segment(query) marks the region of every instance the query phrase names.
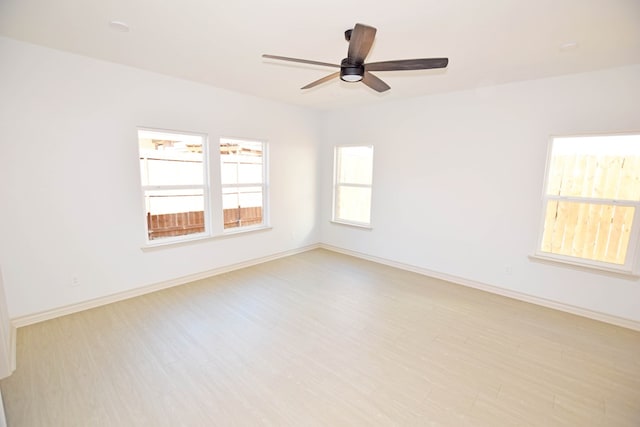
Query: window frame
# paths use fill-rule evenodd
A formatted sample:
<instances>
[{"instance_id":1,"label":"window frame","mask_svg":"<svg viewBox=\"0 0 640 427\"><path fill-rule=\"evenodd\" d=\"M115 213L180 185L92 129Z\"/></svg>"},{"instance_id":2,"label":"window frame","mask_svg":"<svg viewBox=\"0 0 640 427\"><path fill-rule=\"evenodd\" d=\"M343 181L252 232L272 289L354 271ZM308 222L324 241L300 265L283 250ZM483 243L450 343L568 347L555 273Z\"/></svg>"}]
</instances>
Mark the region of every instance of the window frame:
<instances>
[{"instance_id":1,"label":"window frame","mask_svg":"<svg viewBox=\"0 0 640 427\"><path fill-rule=\"evenodd\" d=\"M221 230L221 235L229 235L270 228L269 201L269 153L269 142L265 139L223 136L218 138L218 165L220 169L219 179L220 203L220 214L221 218L219 226ZM262 145L262 183L243 183L227 184L223 183L223 160L220 151L223 141L231 141L241 143L258 143ZM262 193L262 223L228 228L224 228L224 202L223 200L225 188L243 188L256 187L261 187Z\"/></svg>"},{"instance_id":2,"label":"window frame","mask_svg":"<svg viewBox=\"0 0 640 427\"><path fill-rule=\"evenodd\" d=\"M371 144L343 144L334 146L333 166L332 207L332 211L331 222L344 225L367 229L372 229L373 184L374 150L374 146ZM353 148L356 147L363 147L370 148L371 152L371 184L343 183L338 182L339 166L339 151L343 148ZM339 187L362 188L368 188L370 191L369 216L369 222L362 222L339 218L337 214L337 203L338 189Z\"/></svg>"},{"instance_id":3,"label":"window frame","mask_svg":"<svg viewBox=\"0 0 640 427\"><path fill-rule=\"evenodd\" d=\"M621 132L616 133L572 134L550 135L548 140L545 169L543 179L540 209L540 217L535 249L532 257L545 261L549 261L579 267L626 275L636 276L638 272L638 259L640 244L640 201L622 200L571 196L549 195L548 190L554 140L563 138L612 137L630 135L640 135L640 132ZM618 264L542 251L547 205L551 201L596 204L611 206L634 207L635 209L632 222L626 256L624 264Z\"/></svg>"},{"instance_id":4,"label":"window frame","mask_svg":"<svg viewBox=\"0 0 640 427\"><path fill-rule=\"evenodd\" d=\"M200 132L167 129L139 126L136 129L136 133L138 148L138 157L140 157L140 131L154 132L179 135L199 136L202 140L203 185L143 185L141 177L142 173L139 161L138 163L139 171L138 175L141 191L142 209L145 226L144 229L144 237L145 247L152 247L176 244L208 238L214 235L211 219L212 214L211 201L211 190L209 144L209 139L208 134ZM158 239L149 239L149 227L147 217L147 210L145 198L147 191L180 190L188 190L191 189L202 190L203 194L203 218L204 232L187 234L176 236L169 236Z\"/></svg>"}]
</instances>

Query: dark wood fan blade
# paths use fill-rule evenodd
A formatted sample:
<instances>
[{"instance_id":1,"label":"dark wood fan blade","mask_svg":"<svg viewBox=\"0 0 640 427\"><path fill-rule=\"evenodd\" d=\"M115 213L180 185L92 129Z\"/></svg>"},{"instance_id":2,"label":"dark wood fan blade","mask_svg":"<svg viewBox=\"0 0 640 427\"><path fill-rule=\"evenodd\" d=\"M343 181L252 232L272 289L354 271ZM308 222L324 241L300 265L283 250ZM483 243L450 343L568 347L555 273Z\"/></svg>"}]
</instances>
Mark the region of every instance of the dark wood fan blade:
<instances>
[{"instance_id":1,"label":"dark wood fan blade","mask_svg":"<svg viewBox=\"0 0 640 427\"><path fill-rule=\"evenodd\" d=\"M264 58L280 60L285 61L302 63L307 64L325 66L329 67L340 68L340 65L327 63L323 62L309 60L294 58L279 56L263 54L262 57Z\"/></svg>"},{"instance_id":2,"label":"dark wood fan blade","mask_svg":"<svg viewBox=\"0 0 640 427\"><path fill-rule=\"evenodd\" d=\"M421 59L395 60L365 64L365 71L385 71L408 70L418 70L440 68L445 68L448 64L448 58L425 58Z\"/></svg>"},{"instance_id":3,"label":"dark wood fan blade","mask_svg":"<svg viewBox=\"0 0 640 427\"><path fill-rule=\"evenodd\" d=\"M355 65L359 65L363 64L372 46L376 32L376 28L361 24L356 24L351 34L349 45L347 58L349 63Z\"/></svg>"},{"instance_id":4,"label":"dark wood fan blade","mask_svg":"<svg viewBox=\"0 0 640 427\"><path fill-rule=\"evenodd\" d=\"M340 73L341 72L336 72L315 81L301 88L302 89L308 89L316 86L328 81L337 77L339 77Z\"/></svg>"},{"instance_id":5,"label":"dark wood fan blade","mask_svg":"<svg viewBox=\"0 0 640 427\"><path fill-rule=\"evenodd\" d=\"M383 92L388 90L391 88L386 83L377 77L370 73L365 71L362 81L363 83L378 92Z\"/></svg>"}]
</instances>

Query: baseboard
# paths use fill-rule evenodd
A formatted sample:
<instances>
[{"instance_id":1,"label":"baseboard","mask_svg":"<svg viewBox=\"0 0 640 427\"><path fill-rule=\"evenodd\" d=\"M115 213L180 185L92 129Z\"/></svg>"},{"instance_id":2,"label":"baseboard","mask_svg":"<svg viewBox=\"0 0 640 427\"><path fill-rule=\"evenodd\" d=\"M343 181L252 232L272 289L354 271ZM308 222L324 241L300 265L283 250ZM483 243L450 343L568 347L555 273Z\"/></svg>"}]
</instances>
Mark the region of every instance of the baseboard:
<instances>
[{"instance_id":1,"label":"baseboard","mask_svg":"<svg viewBox=\"0 0 640 427\"><path fill-rule=\"evenodd\" d=\"M319 248L328 250L386 265L430 277L481 290L526 302L627 328L633 330L640 331L640 322L558 302L456 276L427 269L322 243L318 243L299 248L233 264L170 280L86 301L11 319L11 357L12 369L15 369L15 362L16 328L26 326L70 314L139 296L164 289L189 283L198 280L300 253Z\"/></svg>"},{"instance_id":2,"label":"baseboard","mask_svg":"<svg viewBox=\"0 0 640 427\"><path fill-rule=\"evenodd\" d=\"M439 272L411 265L354 251L322 243L318 245L321 248L366 260L412 272L430 277L481 290L503 296L557 310L619 326L638 331L640 331L640 322L603 313L546 299L523 293L494 286L476 281Z\"/></svg>"},{"instance_id":3,"label":"baseboard","mask_svg":"<svg viewBox=\"0 0 640 427\"><path fill-rule=\"evenodd\" d=\"M307 246L233 264L161 282L106 296L37 313L18 317L11 319L12 333L12 360L15 370L15 329L70 314L124 300L176 286L183 285L198 280L244 268L319 248L320 244L313 244Z\"/></svg>"}]
</instances>

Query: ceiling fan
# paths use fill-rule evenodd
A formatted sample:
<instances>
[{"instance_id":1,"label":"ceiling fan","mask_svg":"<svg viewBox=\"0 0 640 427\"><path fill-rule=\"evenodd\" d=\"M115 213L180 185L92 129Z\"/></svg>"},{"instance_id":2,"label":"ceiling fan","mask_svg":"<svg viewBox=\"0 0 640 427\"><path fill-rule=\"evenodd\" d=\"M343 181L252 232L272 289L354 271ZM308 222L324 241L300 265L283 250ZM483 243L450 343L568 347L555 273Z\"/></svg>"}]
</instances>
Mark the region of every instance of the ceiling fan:
<instances>
[{"instance_id":1,"label":"ceiling fan","mask_svg":"<svg viewBox=\"0 0 640 427\"><path fill-rule=\"evenodd\" d=\"M272 59L337 68L341 68L339 71L317 80L300 89L309 89L337 77L346 82L361 82L378 92L383 92L391 89L386 83L370 72L375 71L421 70L425 69L444 68L448 65L448 58L430 58L397 60L369 63L364 62L372 46L377 29L363 24L356 24L354 28L345 31L345 38L349 43L347 57L342 60L340 65L310 60L263 54L262 57Z\"/></svg>"}]
</instances>

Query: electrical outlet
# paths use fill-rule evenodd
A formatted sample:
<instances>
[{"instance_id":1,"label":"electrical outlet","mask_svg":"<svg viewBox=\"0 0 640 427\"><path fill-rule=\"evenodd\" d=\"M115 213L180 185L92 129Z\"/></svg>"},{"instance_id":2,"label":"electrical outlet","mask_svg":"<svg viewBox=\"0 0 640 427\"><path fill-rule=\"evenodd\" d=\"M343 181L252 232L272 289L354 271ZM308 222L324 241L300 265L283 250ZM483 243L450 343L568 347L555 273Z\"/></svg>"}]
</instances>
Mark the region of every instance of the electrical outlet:
<instances>
[{"instance_id":1,"label":"electrical outlet","mask_svg":"<svg viewBox=\"0 0 640 427\"><path fill-rule=\"evenodd\" d=\"M505 272L507 275L511 275L512 273L512 266L510 265L506 265L505 268Z\"/></svg>"},{"instance_id":2,"label":"electrical outlet","mask_svg":"<svg viewBox=\"0 0 640 427\"><path fill-rule=\"evenodd\" d=\"M73 275L71 279L71 285L72 287L76 287L80 285L80 283L79 279L77 275Z\"/></svg>"}]
</instances>

